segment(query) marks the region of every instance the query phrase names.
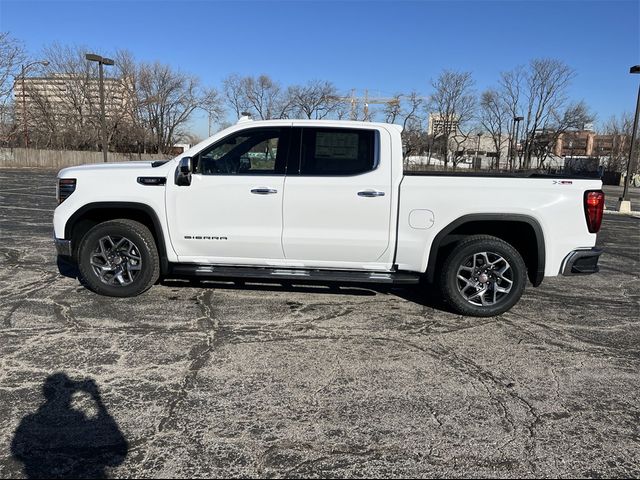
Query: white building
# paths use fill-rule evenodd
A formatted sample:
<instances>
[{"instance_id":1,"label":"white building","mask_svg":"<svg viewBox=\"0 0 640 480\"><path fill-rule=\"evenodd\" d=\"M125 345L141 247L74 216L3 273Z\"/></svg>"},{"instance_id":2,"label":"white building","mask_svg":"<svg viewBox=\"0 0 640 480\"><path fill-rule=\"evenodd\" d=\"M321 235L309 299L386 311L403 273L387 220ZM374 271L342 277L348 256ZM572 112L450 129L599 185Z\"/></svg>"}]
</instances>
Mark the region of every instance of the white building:
<instances>
[{"instance_id":1,"label":"white building","mask_svg":"<svg viewBox=\"0 0 640 480\"><path fill-rule=\"evenodd\" d=\"M86 117L100 110L99 79L76 75L58 74L51 76L18 78L14 85L13 91L15 106L16 120L21 123L25 114L30 121L37 121L41 114L46 111L51 117L63 122L65 118L73 116L78 117ZM107 118L121 112L126 106L125 88L120 79L110 78L104 78L105 112Z\"/></svg>"},{"instance_id":2,"label":"white building","mask_svg":"<svg viewBox=\"0 0 640 480\"><path fill-rule=\"evenodd\" d=\"M434 113L429 113L428 130L428 135L439 135L448 132L453 133L458 131L458 119L446 119L442 117L442 115Z\"/></svg>"}]
</instances>

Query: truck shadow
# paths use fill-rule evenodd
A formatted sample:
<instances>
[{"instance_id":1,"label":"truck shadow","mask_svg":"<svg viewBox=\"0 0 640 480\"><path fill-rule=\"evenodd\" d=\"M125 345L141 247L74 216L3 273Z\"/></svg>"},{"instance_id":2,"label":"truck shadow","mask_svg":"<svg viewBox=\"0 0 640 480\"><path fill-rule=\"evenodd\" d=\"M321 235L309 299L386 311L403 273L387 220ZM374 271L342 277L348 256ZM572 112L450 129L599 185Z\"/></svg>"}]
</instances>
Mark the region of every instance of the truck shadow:
<instances>
[{"instance_id":1,"label":"truck shadow","mask_svg":"<svg viewBox=\"0 0 640 480\"><path fill-rule=\"evenodd\" d=\"M42 386L42 391L45 401L35 412L23 417L15 432L11 445L12 457L24 465L24 474L29 478L106 478L106 468L117 466L124 462L129 450L129 445L114 419L109 413L103 402L94 379L72 380L65 373L59 372L48 376Z\"/></svg>"},{"instance_id":2,"label":"truck shadow","mask_svg":"<svg viewBox=\"0 0 640 480\"><path fill-rule=\"evenodd\" d=\"M449 313L454 313L452 309L440 298L438 288L424 282L417 285L395 286L368 284L340 284L327 282L317 283L298 281L294 284L290 282L277 282L267 279L248 282L230 278L215 278L207 279L172 277L160 279L160 284L172 288L208 288L255 291L291 292L356 296L374 296L380 294L391 294L422 306ZM58 257L57 263L60 274L77 280L88 288L81 276L76 265L62 257Z\"/></svg>"},{"instance_id":3,"label":"truck shadow","mask_svg":"<svg viewBox=\"0 0 640 480\"><path fill-rule=\"evenodd\" d=\"M164 278L158 283L169 288L207 288L233 290L305 293L324 295L362 296L393 295L408 301L433 309L449 313L455 312L442 300L436 287L425 285L392 286L365 284L322 283L302 282L291 283L282 281L278 282L266 280L254 280L250 282L240 281L236 279L202 279Z\"/></svg>"},{"instance_id":4,"label":"truck shadow","mask_svg":"<svg viewBox=\"0 0 640 480\"><path fill-rule=\"evenodd\" d=\"M444 312L458 315L442 298L442 297L437 286L431 285L426 283L417 285L413 285L402 287L397 287L393 289L391 293L406 300L420 305L425 307L430 308Z\"/></svg>"},{"instance_id":5,"label":"truck shadow","mask_svg":"<svg viewBox=\"0 0 640 480\"><path fill-rule=\"evenodd\" d=\"M80 279L80 273L78 268L76 264L72 261L63 256L57 255L56 262L59 273L63 276L70 278L76 279Z\"/></svg>"}]
</instances>

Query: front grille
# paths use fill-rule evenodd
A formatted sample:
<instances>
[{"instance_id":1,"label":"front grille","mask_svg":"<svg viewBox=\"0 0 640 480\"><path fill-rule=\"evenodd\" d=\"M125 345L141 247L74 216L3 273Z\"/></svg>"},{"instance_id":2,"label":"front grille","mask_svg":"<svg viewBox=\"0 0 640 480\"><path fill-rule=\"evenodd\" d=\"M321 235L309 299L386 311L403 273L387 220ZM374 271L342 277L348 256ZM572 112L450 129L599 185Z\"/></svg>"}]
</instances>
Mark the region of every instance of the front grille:
<instances>
[{"instance_id":1,"label":"front grille","mask_svg":"<svg viewBox=\"0 0 640 480\"><path fill-rule=\"evenodd\" d=\"M60 204L65 200L75 191L76 187L76 179L58 179L57 193L58 203Z\"/></svg>"}]
</instances>

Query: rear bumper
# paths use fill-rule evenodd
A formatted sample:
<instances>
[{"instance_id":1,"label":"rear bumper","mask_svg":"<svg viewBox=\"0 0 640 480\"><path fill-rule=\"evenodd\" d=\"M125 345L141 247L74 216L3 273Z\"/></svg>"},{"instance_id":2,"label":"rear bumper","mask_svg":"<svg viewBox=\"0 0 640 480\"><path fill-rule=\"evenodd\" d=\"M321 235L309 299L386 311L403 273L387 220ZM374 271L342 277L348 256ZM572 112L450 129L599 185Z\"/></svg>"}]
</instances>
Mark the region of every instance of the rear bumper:
<instances>
[{"instance_id":1,"label":"rear bumper","mask_svg":"<svg viewBox=\"0 0 640 480\"><path fill-rule=\"evenodd\" d=\"M590 249L573 250L564 260L561 270L562 275L590 274L599 272L598 259L603 252L602 248L594 247Z\"/></svg>"},{"instance_id":2,"label":"rear bumper","mask_svg":"<svg viewBox=\"0 0 640 480\"><path fill-rule=\"evenodd\" d=\"M72 257L72 249L71 240L69 240L54 238L54 242L56 249L58 255L62 255Z\"/></svg>"}]
</instances>

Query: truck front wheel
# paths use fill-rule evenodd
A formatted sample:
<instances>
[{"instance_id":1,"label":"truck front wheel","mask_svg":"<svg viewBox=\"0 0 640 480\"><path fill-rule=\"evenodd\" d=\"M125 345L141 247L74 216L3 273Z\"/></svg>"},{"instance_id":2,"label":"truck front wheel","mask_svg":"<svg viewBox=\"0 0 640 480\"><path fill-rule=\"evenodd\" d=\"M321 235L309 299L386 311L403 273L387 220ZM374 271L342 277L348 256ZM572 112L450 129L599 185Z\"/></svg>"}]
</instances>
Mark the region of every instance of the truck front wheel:
<instances>
[{"instance_id":1,"label":"truck front wheel","mask_svg":"<svg viewBox=\"0 0 640 480\"><path fill-rule=\"evenodd\" d=\"M88 231L81 242L78 255L78 264L80 272L89 287L97 293L108 296L123 297L135 296L145 291L155 283L159 276L159 257L155 242L152 234L146 226L136 221L125 219L118 219L98 224Z\"/></svg>"},{"instance_id":2,"label":"truck front wheel","mask_svg":"<svg viewBox=\"0 0 640 480\"><path fill-rule=\"evenodd\" d=\"M483 317L498 315L507 311L519 300L524 290L527 277L525 264L519 252L508 243L496 237L485 235L473 235L456 244L444 263L440 281L444 299L460 314Z\"/></svg>"}]
</instances>

